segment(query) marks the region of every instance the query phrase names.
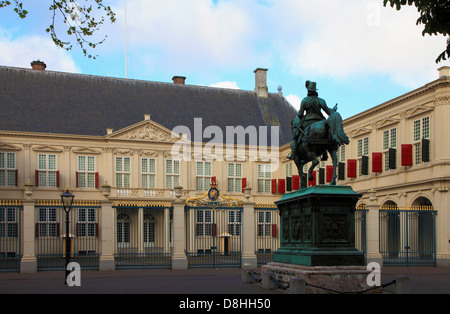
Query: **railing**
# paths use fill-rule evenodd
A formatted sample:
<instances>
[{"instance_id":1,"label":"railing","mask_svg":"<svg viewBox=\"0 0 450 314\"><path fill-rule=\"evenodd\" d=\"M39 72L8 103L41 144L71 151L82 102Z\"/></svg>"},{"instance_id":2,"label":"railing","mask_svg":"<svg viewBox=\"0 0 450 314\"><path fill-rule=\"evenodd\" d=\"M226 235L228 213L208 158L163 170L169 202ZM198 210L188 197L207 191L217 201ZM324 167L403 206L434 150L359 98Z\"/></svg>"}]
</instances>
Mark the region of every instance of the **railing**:
<instances>
[{"instance_id":1,"label":"railing","mask_svg":"<svg viewBox=\"0 0 450 314\"><path fill-rule=\"evenodd\" d=\"M162 189L134 188L123 188L111 187L111 191L109 197L116 198L133 198L156 199L175 199L175 190L166 189ZM182 198L187 198L195 196L196 191L190 190L182 190Z\"/></svg>"}]
</instances>

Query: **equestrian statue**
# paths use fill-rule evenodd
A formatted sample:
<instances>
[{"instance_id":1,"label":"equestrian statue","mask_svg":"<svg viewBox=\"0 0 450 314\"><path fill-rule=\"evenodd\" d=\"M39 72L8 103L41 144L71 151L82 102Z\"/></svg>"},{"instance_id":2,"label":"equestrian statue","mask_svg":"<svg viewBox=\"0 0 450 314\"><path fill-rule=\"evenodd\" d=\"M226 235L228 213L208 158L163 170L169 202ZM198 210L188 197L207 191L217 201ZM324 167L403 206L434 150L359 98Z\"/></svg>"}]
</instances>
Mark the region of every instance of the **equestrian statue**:
<instances>
[{"instance_id":1,"label":"equestrian statue","mask_svg":"<svg viewBox=\"0 0 450 314\"><path fill-rule=\"evenodd\" d=\"M308 171L308 179L310 182L313 178L312 172L319 163L319 156L323 160L327 160L327 151L332 158L333 168L333 176L330 185L336 185L337 153L338 148L342 145L349 144L349 139L343 129L343 124L341 115L337 111L337 103L333 108L329 108L324 100L318 97L316 82L312 82L308 80L305 84L307 91L307 96L302 100L300 108L296 117L291 123L292 131L291 153L286 158L293 160L298 170L300 181L300 188L307 188L306 174L303 173L303 166L310 161L313 162ZM328 115L328 118L323 117L322 110Z\"/></svg>"}]
</instances>

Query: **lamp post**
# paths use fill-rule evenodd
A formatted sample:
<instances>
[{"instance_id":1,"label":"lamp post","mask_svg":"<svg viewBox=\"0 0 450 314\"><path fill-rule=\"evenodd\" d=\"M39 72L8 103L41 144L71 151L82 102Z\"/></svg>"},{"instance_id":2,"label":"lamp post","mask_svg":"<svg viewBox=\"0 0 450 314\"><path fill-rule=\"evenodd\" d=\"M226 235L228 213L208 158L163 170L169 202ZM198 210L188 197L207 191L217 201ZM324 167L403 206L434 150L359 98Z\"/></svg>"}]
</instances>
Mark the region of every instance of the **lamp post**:
<instances>
[{"instance_id":1,"label":"lamp post","mask_svg":"<svg viewBox=\"0 0 450 314\"><path fill-rule=\"evenodd\" d=\"M67 270L67 267L70 262L70 248L69 227L69 213L72 207L73 203L74 195L70 192L68 188L66 188L66 190L60 195L63 205L64 210L66 214L66 236L65 240L66 242L65 249L66 247L65 257L66 261L65 266L65 283L67 286L67 278L70 272L70 271Z\"/></svg>"}]
</instances>

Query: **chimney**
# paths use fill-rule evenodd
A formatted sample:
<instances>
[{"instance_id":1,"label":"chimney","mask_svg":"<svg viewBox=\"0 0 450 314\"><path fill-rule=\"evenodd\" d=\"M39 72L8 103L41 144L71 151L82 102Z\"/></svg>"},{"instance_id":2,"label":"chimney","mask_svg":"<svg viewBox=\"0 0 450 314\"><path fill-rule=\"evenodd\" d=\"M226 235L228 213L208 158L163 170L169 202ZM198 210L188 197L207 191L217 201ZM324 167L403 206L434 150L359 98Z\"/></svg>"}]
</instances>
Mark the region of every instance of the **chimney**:
<instances>
[{"instance_id":1,"label":"chimney","mask_svg":"<svg viewBox=\"0 0 450 314\"><path fill-rule=\"evenodd\" d=\"M444 66L438 69L439 73L439 78L446 77L446 76L450 76L450 67L448 66Z\"/></svg>"},{"instance_id":2,"label":"chimney","mask_svg":"<svg viewBox=\"0 0 450 314\"><path fill-rule=\"evenodd\" d=\"M39 60L31 62L32 69L35 70L44 71L46 68L46 64L43 62Z\"/></svg>"},{"instance_id":3,"label":"chimney","mask_svg":"<svg viewBox=\"0 0 450 314\"><path fill-rule=\"evenodd\" d=\"M185 85L185 83L186 77L180 76L174 76L172 79L174 84Z\"/></svg>"},{"instance_id":4,"label":"chimney","mask_svg":"<svg viewBox=\"0 0 450 314\"><path fill-rule=\"evenodd\" d=\"M258 97L267 98L268 98L267 76L267 69L259 68L258 68L254 71L255 75L255 91Z\"/></svg>"}]
</instances>

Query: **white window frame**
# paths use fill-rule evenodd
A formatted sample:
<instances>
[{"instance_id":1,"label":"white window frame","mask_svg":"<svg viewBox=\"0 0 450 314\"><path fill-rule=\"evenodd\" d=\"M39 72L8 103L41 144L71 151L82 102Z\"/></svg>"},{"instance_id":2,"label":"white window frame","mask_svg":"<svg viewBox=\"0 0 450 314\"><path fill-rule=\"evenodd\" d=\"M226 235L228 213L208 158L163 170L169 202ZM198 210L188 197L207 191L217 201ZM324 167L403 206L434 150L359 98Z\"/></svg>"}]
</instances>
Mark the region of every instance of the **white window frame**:
<instances>
[{"instance_id":1,"label":"white window frame","mask_svg":"<svg viewBox=\"0 0 450 314\"><path fill-rule=\"evenodd\" d=\"M96 156L85 155L77 156L77 165L78 179L77 186L80 188L95 188L96 184L95 185L96 165L97 163Z\"/></svg>"},{"instance_id":2,"label":"white window frame","mask_svg":"<svg viewBox=\"0 0 450 314\"><path fill-rule=\"evenodd\" d=\"M232 236L240 236L241 234L242 218L242 214L240 210L228 210L228 233Z\"/></svg>"},{"instance_id":3,"label":"white window frame","mask_svg":"<svg viewBox=\"0 0 450 314\"><path fill-rule=\"evenodd\" d=\"M77 236L80 237L96 237L97 235L96 229L97 227L97 213L95 208L79 208L77 217L78 221L77 230Z\"/></svg>"},{"instance_id":4,"label":"white window frame","mask_svg":"<svg viewBox=\"0 0 450 314\"><path fill-rule=\"evenodd\" d=\"M0 152L0 186L16 186L17 184L16 180L17 166L16 157L16 153L12 152Z\"/></svg>"},{"instance_id":5,"label":"white window frame","mask_svg":"<svg viewBox=\"0 0 450 314\"><path fill-rule=\"evenodd\" d=\"M397 127L389 129L383 131L383 142L382 140L383 147L384 165L384 169L385 171L389 171L389 148L396 148L397 146Z\"/></svg>"},{"instance_id":6,"label":"white window frame","mask_svg":"<svg viewBox=\"0 0 450 314\"><path fill-rule=\"evenodd\" d=\"M17 227L18 229L17 220L17 213L16 208L12 207L3 207L1 208L0 209L0 238L14 238L19 237Z\"/></svg>"},{"instance_id":7,"label":"white window frame","mask_svg":"<svg viewBox=\"0 0 450 314\"><path fill-rule=\"evenodd\" d=\"M210 189L210 185L212 176L212 162L206 161L197 161L196 164L196 190L199 191L205 191Z\"/></svg>"},{"instance_id":8,"label":"white window frame","mask_svg":"<svg viewBox=\"0 0 450 314\"><path fill-rule=\"evenodd\" d=\"M212 234L212 224L213 226L212 217L212 210L197 210L196 225L196 236L211 236Z\"/></svg>"},{"instance_id":9,"label":"white window frame","mask_svg":"<svg viewBox=\"0 0 450 314\"><path fill-rule=\"evenodd\" d=\"M257 212L257 236L261 237L264 236L269 236L271 235L272 227L272 211L268 210L262 210Z\"/></svg>"},{"instance_id":10,"label":"white window frame","mask_svg":"<svg viewBox=\"0 0 450 314\"><path fill-rule=\"evenodd\" d=\"M369 137L366 137L358 139L357 144L357 155L359 172L359 176L363 175L362 174L362 156L368 156L369 154Z\"/></svg>"},{"instance_id":11,"label":"white window frame","mask_svg":"<svg viewBox=\"0 0 450 314\"><path fill-rule=\"evenodd\" d=\"M130 188L131 186L131 157L125 156L116 156L115 159L115 179L116 187L119 188Z\"/></svg>"},{"instance_id":12,"label":"white window frame","mask_svg":"<svg viewBox=\"0 0 450 314\"><path fill-rule=\"evenodd\" d=\"M228 192L233 193L242 193L242 188L243 168L243 164L241 163L228 163L227 166L227 170L228 178L227 182L228 188Z\"/></svg>"},{"instance_id":13,"label":"white window frame","mask_svg":"<svg viewBox=\"0 0 450 314\"><path fill-rule=\"evenodd\" d=\"M272 175L271 164L258 164L257 167L258 187L258 193L265 194L270 194L271 192L271 185Z\"/></svg>"},{"instance_id":14,"label":"white window frame","mask_svg":"<svg viewBox=\"0 0 450 314\"><path fill-rule=\"evenodd\" d=\"M39 153L38 156L38 183L39 187L57 187L57 154L47 154ZM51 162L51 159L54 159L54 162Z\"/></svg>"},{"instance_id":15,"label":"white window frame","mask_svg":"<svg viewBox=\"0 0 450 314\"><path fill-rule=\"evenodd\" d=\"M430 137L430 116L426 116L421 118L413 120L413 135L414 157L414 165L418 165L422 163L422 153L421 140L425 138L425 139L429 139ZM417 129L416 125L418 125Z\"/></svg>"},{"instance_id":16,"label":"white window frame","mask_svg":"<svg viewBox=\"0 0 450 314\"><path fill-rule=\"evenodd\" d=\"M166 159L165 162L166 185L167 190L168 189L172 189L178 185L179 185L180 181L181 164L180 160L174 159Z\"/></svg>"},{"instance_id":17,"label":"white window frame","mask_svg":"<svg viewBox=\"0 0 450 314\"><path fill-rule=\"evenodd\" d=\"M156 188L156 159L154 158L142 158L141 161L141 184L142 188Z\"/></svg>"},{"instance_id":18,"label":"white window frame","mask_svg":"<svg viewBox=\"0 0 450 314\"><path fill-rule=\"evenodd\" d=\"M38 229L38 237L58 237L58 213L57 208L53 208L39 207L37 213L37 220L39 228Z\"/></svg>"}]
</instances>

